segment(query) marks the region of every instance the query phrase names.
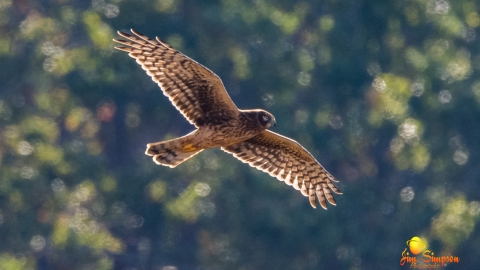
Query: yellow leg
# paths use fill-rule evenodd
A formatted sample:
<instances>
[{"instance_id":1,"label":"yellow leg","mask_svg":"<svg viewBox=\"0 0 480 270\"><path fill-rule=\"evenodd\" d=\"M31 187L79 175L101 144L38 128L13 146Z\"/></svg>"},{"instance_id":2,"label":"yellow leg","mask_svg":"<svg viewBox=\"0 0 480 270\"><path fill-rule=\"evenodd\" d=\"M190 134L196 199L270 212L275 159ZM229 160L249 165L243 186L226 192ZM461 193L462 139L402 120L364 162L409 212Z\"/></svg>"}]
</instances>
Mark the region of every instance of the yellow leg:
<instances>
[{"instance_id":1,"label":"yellow leg","mask_svg":"<svg viewBox=\"0 0 480 270\"><path fill-rule=\"evenodd\" d=\"M182 150L183 150L187 152L195 151L199 149L195 148L192 144L185 144L187 145L183 146Z\"/></svg>"}]
</instances>

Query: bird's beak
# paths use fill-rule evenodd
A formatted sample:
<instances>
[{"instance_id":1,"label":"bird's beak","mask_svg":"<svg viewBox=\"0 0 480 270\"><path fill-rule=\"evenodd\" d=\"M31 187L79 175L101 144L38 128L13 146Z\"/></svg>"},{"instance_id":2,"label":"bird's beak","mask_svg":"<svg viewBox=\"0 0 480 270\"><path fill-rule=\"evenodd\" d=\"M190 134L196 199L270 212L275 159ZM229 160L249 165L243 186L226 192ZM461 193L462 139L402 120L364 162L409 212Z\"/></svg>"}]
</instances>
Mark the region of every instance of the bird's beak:
<instances>
[{"instance_id":1,"label":"bird's beak","mask_svg":"<svg viewBox=\"0 0 480 270\"><path fill-rule=\"evenodd\" d=\"M276 127L276 120L274 119L271 120L271 125L274 127Z\"/></svg>"}]
</instances>

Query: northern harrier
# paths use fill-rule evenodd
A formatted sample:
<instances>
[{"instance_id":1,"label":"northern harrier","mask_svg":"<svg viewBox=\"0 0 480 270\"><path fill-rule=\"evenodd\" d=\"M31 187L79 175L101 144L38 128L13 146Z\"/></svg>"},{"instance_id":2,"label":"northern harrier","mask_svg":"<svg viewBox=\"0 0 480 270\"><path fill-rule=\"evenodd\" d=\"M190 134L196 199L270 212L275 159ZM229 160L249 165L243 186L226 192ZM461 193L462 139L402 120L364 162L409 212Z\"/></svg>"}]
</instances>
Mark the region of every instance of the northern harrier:
<instances>
[{"instance_id":1,"label":"northern harrier","mask_svg":"<svg viewBox=\"0 0 480 270\"><path fill-rule=\"evenodd\" d=\"M308 197L312 207L316 208L316 195L321 205L326 210L326 201L333 205L336 203L331 191L342 194L333 182L337 182L308 151L295 141L268 130L271 126L276 124L274 116L268 112L260 109L248 110L239 110L228 95L220 78L210 70L186 56L158 38L153 40L131 29L133 36L119 31L118 34L128 40L113 40L123 45L115 48L129 53L130 57L134 58L159 86L163 92L191 124L195 125L196 130L182 137L167 141L147 144L146 154L153 157L155 163L173 168L207 148L219 147L244 162L275 177L300 191L303 195Z\"/></svg>"}]
</instances>

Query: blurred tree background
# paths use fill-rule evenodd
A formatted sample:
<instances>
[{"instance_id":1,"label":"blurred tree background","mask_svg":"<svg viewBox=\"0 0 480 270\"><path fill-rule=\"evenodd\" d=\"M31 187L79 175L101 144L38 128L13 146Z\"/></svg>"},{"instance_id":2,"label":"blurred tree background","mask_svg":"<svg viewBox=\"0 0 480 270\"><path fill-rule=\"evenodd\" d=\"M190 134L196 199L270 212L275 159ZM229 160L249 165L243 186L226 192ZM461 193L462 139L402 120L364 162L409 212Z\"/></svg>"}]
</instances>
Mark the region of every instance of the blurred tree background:
<instances>
[{"instance_id":1,"label":"blurred tree background","mask_svg":"<svg viewBox=\"0 0 480 270\"><path fill-rule=\"evenodd\" d=\"M476 269L480 264L480 156L480 81L479 2L438 0L372 1L335 0L313 1L262 0L95 0L91 1L69 0L0 0L0 209L0 269L397 269L406 241L416 235L426 238L435 255L459 255L461 264L446 267L453 269ZM216 149L206 151L174 169L155 165L144 153L146 144L183 135L194 130L137 64L123 52L113 50L115 32L133 28L151 37L158 36L218 74L238 108L265 108L278 119L275 131L300 141L338 180L344 195L336 195L338 206L314 210L298 191Z\"/></svg>"}]
</instances>

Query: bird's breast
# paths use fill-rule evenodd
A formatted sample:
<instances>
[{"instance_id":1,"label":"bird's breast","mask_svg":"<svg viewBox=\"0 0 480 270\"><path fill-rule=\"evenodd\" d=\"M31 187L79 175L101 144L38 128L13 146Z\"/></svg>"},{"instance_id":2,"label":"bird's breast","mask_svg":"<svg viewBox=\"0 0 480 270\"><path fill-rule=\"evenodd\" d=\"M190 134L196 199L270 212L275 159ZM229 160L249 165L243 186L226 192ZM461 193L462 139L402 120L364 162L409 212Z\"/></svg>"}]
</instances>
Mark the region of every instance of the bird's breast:
<instances>
[{"instance_id":1,"label":"bird's breast","mask_svg":"<svg viewBox=\"0 0 480 270\"><path fill-rule=\"evenodd\" d=\"M244 141L253 137L261 132L262 130L255 129L251 128L251 129L245 127L234 122L228 122L219 125L205 126L200 128L196 135L195 141L203 148L210 148L217 147L226 146L238 143Z\"/></svg>"}]
</instances>

